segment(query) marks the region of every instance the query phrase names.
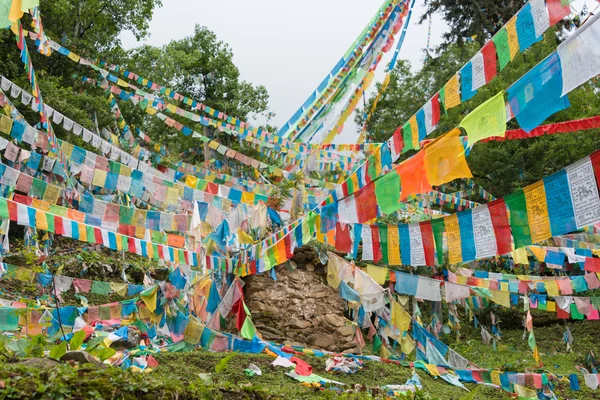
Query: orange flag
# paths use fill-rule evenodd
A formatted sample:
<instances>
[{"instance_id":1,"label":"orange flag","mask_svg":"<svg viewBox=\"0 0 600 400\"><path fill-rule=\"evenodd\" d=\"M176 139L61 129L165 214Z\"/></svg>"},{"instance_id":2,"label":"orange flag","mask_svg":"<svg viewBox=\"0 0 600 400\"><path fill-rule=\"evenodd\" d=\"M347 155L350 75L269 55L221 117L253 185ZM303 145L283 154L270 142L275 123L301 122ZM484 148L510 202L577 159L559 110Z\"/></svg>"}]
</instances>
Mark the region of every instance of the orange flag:
<instances>
[{"instance_id":1,"label":"orange flag","mask_svg":"<svg viewBox=\"0 0 600 400\"><path fill-rule=\"evenodd\" d=\"M425 153L424 151L420 151L416 155L401 163L396 170L400 177L401 189L401 194L400 199L403 200L407 198L407 196L414 194L421 194L430 192L432 188L426 174L424 161Z\"/></svg>"}]
</instances>

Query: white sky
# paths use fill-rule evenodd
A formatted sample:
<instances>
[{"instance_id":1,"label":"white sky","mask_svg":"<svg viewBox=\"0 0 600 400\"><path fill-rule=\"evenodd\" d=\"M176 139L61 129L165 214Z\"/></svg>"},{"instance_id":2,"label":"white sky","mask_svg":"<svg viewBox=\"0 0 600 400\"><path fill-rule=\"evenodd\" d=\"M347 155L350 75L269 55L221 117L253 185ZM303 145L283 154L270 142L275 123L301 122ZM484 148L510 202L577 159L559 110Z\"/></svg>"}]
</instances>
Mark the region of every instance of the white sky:
<instances>
[{"instance_id":1,"label":"white sky","mask_svg":"<svg viewBox=\"0 0 600 400\"><path fill-rule=\"evenodd\" d=\"M286 0L222 0L218 2L203 0L165 0L162 8L156 10L150 25L151 36L142 43L158 46L193 34L194 26L198 24L206 26L216 34L219 39L229 44L234 54L234 61L241 73L241 78L255 85L263 84L270 95L269 107L277 116L270 122L280 128L316 88L361 32L382 4L384 0L305 0L298 2ZM410 60L416 67L420 66L427 40L428 24L419 25L417 21L423 12L422 0L417 0L404 44L399 58ZM357 127L350 118L343 131L333 143L354 143L357 138ZM439 44L446 25L440 18L434 18L432 26L431 46ZM132 48L141 44L127 31L121 36L124 48ZM393 49L378 67L377 81L381 82Z\"/></svg>"},{"instance_id":2,"label":"white sky","mask_svg":"<svg viewBox=\"0 0 600 400\"><path fill-rule=\"evenodd\" d=\"M163 45L174 39L179 39L193 34L195 23L206 26L215 33L219 39L229 44L234 54L234 61L241 73L241 78L255 85L261 84L266 87L270 96L270 108L277 116L270 122L280 128L316 88L361 32L382 4L384 0L306 0L295 2L288 0L221 0L217 2L204 0L164 0L165 5L155 11L150 27L151 36L144 43L157 46ZM399 58L410 60L414 68L420 67L427 42L429 24L418 25L418 21L423 13L423 0L416 0L412 18ZM335 138L334 143L356 143L358 128L350 117L343 132ZM438 45L447 26L437 15L432 20L431 47ZM381 82L393 50L379 64L376 81ZM133 36L127 32L122 35L123 46L130 48L140 45ZM571 6L579 12L587 0L575 0Z\"/></svg>"}]
</instances>

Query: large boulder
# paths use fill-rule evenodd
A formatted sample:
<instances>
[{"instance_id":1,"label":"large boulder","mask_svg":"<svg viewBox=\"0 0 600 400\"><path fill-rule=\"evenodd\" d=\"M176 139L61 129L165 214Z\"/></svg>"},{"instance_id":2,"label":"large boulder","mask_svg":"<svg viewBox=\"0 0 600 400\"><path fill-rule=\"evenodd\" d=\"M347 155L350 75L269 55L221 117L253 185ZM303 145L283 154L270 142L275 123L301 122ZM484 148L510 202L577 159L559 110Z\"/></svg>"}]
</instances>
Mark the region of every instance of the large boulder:
<instances>
[{"instance_id":1,"label":"large boulder","mask_svg":"<svg viewBox=\"0 0 600 400\"><path fill-rule=\"evenodd\" d=\"M245 278L245 300L257 329L265 339L278 343L286 343L337 352L343 351L354 347L352 327L346 328L344 321L345 303L340 297L338 292L327 285L324 265L314 264L313 272L306 269L306 264L312 264L318 257L314 249L300 249L298 260L305 259L305 263L289 263L276 267L277 282L267 274L253 275Z\"/></svg>"}]
</instances>

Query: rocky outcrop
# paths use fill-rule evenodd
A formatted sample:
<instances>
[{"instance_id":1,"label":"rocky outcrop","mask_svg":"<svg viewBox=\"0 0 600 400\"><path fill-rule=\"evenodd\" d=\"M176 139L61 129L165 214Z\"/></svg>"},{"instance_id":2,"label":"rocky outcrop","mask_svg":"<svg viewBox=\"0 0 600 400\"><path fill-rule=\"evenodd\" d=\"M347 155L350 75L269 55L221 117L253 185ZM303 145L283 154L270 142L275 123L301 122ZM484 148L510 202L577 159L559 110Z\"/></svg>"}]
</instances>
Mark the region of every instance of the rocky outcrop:
<instances>
[{"instance_id":1,"label":"rocky outcrop","mask_svg":"<svg viewBox=\"0 0 600 400\"><path fill-rule=\"evenodd\" d=\"M296 250L292 262L276 267L277 281L273 280L268 274L251 275L245 279L245 299L256 327L265 339L279 343L284 343L338 352L354 349L355 345L353 341L354 336L352 327L346 327L344 321L345 302L340 298L338 292L327 285L324 265L320 264L317 254L311 247L303 247Z\"/></svg>"}]
</instances>

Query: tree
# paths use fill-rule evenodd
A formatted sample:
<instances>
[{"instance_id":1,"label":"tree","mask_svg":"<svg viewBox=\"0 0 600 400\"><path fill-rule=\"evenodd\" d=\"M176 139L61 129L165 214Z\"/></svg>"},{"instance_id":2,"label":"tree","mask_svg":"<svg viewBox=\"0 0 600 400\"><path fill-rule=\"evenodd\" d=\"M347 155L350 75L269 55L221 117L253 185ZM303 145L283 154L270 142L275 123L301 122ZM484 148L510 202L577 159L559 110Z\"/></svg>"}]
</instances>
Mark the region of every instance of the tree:
<instances>
[{"instance_id":1,"label":"tree","mask_svg":"<svg viewBox=\"0 0 600 400\"><path fill-rule=\"evenodd\" d=\"M88 51L87 56L96 56L103 52L120 47L119 34L124 31L131 31L139 41L148 34L149 23L156 8L162 6L162 0L40 0L40 6L45 30L54 40L66 42L78 49Z\"/></svg>"},{"instance_id":2,"label":"tree","mask_svg":"<svg viewBox=\"0 0 600 400\"><path fill-rule=\"evenodd\" d=\"M444 34L444 48L454 43L461 45L471 38L475 36L475 40L481 45L501 28L526 2L526 0L425 0L426 10L420 20L420 24L435 13L441 13L444 20L448 23L449 28L448 32Z\"/></svg>"},{"instance_id":3,"label":"tree","mask_svg":"<svg viewBox=\"0 0 600 400\"><path fill-rule=\"evenodd\" d=\"M179 40L175 40L162 47L142 46L134 50L125 64L134 71L143 71L146 77L200 102L234 117L246 120L254 114L268 113L268 93L263 85L255 86L240 79L240 72L233 60L233 52L227 44L219 40L215 34L205 27L197 25L193 35ZM155 118L149 118L142 113L135 116L131 106L122 110L132 121L136 121L152 138L161 142L171 143L173 147L183 149L200 146L198 139L184 138L176 130L165 128L164 124ZM236 149L244 147L228 134L220 134L211 128L209 134L218 136L220 142ZM171 117L202 133L203 129L201 125L171 113ZM246 146L243 150L244 154L261 159L259 154ZM178 102L169 98L169 102Z\"/></svg>"}]
</instances>

